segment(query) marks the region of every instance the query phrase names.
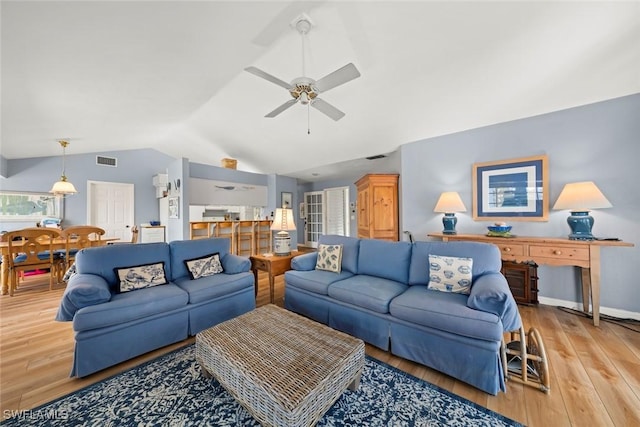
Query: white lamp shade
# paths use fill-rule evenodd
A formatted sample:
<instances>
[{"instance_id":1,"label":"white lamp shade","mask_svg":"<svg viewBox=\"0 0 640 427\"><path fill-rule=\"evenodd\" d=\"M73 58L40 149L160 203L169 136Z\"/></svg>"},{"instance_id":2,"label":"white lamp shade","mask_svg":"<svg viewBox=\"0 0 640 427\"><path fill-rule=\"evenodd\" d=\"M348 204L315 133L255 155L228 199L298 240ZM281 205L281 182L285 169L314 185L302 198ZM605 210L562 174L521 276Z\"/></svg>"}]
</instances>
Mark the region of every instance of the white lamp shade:
<instances>
[{"instance_id":1,"label":"white lamp shade","mask_svg":"<svg viewBox=\"0 0 640 427\"><path fill-rule=\"evenodd\" d=\"M293 210L284 208L277 208L276 211L273 222L271 226L271 230L285 231L296 230L294 219Z\"/></svg>"},{"instance_id":2,"label":"white lamp shade","mask_svg":"<svg viewBox=\"0 0 640 427\"><path fill-rule=\"evenodd\" d=\"M442 213L466 212L466 208L459 195L457 192L443 192L440 196L434 209L434 212Z\"/></svg>"},{"instance_id":3,"label":"white lamp shade","mask_svg":"<svg viewBox=\"0 0 640 427\"><path fill-rule=\"evenodd\" d=\"M56 195L74 194L78 193L74 186L71 182L67 181L65 177L59 181L55 182L50 192Z\"/></svg>"},{"instance_id":4,"label":"white lamp shade","mask_svg":"<svg viewBox=\"0 0 640 427\"><path fill-rule=\"evenodd\" d=\"M612 205L598 188L593 181L584 182L570 183L565 185L553 207L554 210L589 211L587 210L602 208L610 208Z\"/></svg>"}]
</instances>

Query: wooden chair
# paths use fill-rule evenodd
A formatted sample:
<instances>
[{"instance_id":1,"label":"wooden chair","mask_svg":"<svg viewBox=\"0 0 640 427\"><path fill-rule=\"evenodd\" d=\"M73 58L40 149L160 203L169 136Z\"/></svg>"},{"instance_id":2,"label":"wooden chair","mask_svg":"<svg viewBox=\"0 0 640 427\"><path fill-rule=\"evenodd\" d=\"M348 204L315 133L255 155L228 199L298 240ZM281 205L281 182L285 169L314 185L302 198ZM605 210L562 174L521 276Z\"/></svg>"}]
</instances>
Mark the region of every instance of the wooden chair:
<instances>
[{"instance_id":1,"label":"wooden chair","mask_svg":"<svg viewBox=\"0 0 640 427\"><path fill-rule=\"evenodd\" d=\"M135 224L131 229L131 239L130 243L134 244L137 243L139 235L139 230L137 226Z\"/></svg>"},{"instance_id":2,"label":"wooden chair","mask_svg":"<svg viewBox=\"0 0 640 427\"><path fill-rule=\"evenodd\" d=\"M272 252L272 233L270 228L272 221L270 220L262 220L256 221L255 230L255 254L269 253Z\"/></svg>"},{"instance_id":3,"label":"wooden chair","mask_svg":"<svg viewBox=\"0 0 640 427\"><path fill-rule=\"evenodd\" d=\"M62 256L54 251L54 240L61 237L61 233L58 229L34 227L9 232L4 235L8 246L9 293L12 297L17 286L18 274L20 272L36 270L42 268L50 270L49 290L53 289L54 277L59 277L61 269L63 268L64 260Z\"/></svg>"},{"instance_id":4,"label":"wooden chair","mask_svg":"<svg viewBox=\"0 0 640 427\"><path fill-rule=\"evenodd\" d=\"M93 241L100 241L102 236L105 234L105 230L97 226L83 225L78 226L70 226L63 231L66 240L65 249L65 254L66 270L74 263L76 254L79 250L93 246Z\"/></svg>"},{"instance_id":5,"label":"wooden chair","mask_svg":"<svg viewBox=\"0 0 640 427\"><path fill-rule=\"evenodd\" d=\"M255 254L255 230L254 232L255 225L255 221L238 221L236 229L236 243L237 255L245 255L249 256Z\"/></svg>"},{"instance_id":6,"label":"wooden chair","mask_svg":"<svg viewBox=\"0 0 640 427\"><path fill-rule=\"evenodd\" d=\"M215 237L225 237L230 239L230 253L236 254L235 241L235 231L236 223L232 221L220 221L216 223L215 230Z\"/></svg>"},{"instance_id":7,"label":"wooden chair","mask_svg":"<svg viewBox=\"0 0 640 427\"><path fill-rule=\"evenodd\" d=\"M213 233L211 228L212 222L190 222L190 239L192 240L212 237Z\"/></svg>"}]
</instances>

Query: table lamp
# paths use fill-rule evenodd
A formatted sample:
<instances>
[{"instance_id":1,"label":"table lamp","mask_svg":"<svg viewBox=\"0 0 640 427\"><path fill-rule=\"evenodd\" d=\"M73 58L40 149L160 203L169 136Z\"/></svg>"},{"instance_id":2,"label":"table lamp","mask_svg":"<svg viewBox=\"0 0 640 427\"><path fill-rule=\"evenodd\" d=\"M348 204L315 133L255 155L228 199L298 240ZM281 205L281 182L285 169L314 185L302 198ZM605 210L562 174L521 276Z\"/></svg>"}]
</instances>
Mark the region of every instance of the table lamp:
<instances>
[{"instance_id":1,"label":"table lamp","mask_svg":"<svg viewBox=\"0 0 640 427\"><path fill-rule=\"evenodd\" d=\"M453 235L457 234L455 227L457 223L457 219L454 212L466 212L466 208L457 192L443 192L440 196L433 212L444 213L442 220L444 227L443 234Z\"/></svg>"},{"instance_id":2,"label":"table lamp","mask_svg":"<svg viewBox=\"0 0 640 427\"><path fill-rule=\"evenodd\" d=\"M274 254L278 256L285 256L291 254L291 250L290 237L288 231L292 230L296 230L293 213L292 209L282 208L277 208L271 227L271 230L277 230L278 232L274 238Z\"/></svg>"},{"instance_id":3,"label":"table lamp","mask_svg":"<svg viewBox=\"0 0 640 427\"><path fill-rule=\"evenodd\" d=\"M589 215L589 210L600 208L607 208L613 207L593 181L584 182L570 183L565 185L553 207L554 210L571 210L571 215L566 219L572 233L568 235L570 240L595 240L591 231L594 223L593 217Z\"/></svg>"}]
</instances>

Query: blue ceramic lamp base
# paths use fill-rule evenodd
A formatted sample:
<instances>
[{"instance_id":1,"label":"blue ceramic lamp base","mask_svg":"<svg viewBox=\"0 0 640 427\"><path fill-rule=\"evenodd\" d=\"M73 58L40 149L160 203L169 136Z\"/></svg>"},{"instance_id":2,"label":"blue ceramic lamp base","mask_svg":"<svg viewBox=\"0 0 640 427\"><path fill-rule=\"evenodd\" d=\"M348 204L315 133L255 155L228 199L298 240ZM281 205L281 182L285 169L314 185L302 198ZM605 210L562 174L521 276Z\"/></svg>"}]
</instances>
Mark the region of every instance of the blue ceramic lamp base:
<instances>
[{"instance_id":1,"label":"blue ceramic lamp base","mask_svg":"<svg viewBox=\"0 0 640 427\"><path fill-rule=\"evenodd\" d=\"M593 240L595 239L592 233L592 229L594 222L593 217L589 215L589 211L572 211L570 216L567 218L567 222L572 232L568 236L570 240Z\"/></svg>"},{"instance_id":2,"label":"blue ceramic lamp base","mask_svg":"<svg viewBox=\"0 0 640 427\"><path fill-rule=\"evenodd\" d=\"M452 235L458 234L456 233L455 227L457 223L457 219L454 213L445 213L442 220L444 227L443 234Z\"/></svg>"}]
</instances>

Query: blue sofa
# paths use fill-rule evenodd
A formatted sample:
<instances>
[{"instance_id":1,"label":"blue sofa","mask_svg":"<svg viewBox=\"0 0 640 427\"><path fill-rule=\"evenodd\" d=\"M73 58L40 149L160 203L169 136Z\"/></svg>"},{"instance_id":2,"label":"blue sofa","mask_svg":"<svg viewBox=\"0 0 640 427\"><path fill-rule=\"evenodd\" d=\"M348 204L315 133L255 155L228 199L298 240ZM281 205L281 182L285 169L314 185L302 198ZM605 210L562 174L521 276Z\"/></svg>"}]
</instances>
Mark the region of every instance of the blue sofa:
<instances>
[{"instance_id":1,"label":"blue sofa","mask_svg":"<svg viewBox=\"0 0 640 427\"><path fill-rule=\"evenodd\" d=\"M320 236L319 244L342 245L341 273L316 269L317 252L301 255L292 260L292 270L285 273L285 308L352 335L393 354L428 366L494 395L500 390L506 391L503 368L500 357L503 333L520 329L521 322L519 312L505 278L500 272L501 260L498 248L491 244L468 242L393 242L337 236ZM428 289L430 275L429 254L451 257L472 257L472 283L469 295Z\"/></svg>"},{"instance_id":2,"label":"blue sofa","mask_svg":"<svg viewBox=\"0 0 640 427\"><path fill-rule=\"evenodd\" d=\"M250 270L250 260L229 253L229 238L211 238L165 243L114 245L83 249L76 256L76 274L70 278L62 298L56 320L61 321L72 321L75 334L75 350L71 376L82 377L150 351L185 339L209 327L249 311L255 308L254 277ZM114 268L144 265L163 261L167 284L122 293L118 293L119 283ZM192 280L184 262L218 252L224 272Z\"/></svg>"}]
</instances>

